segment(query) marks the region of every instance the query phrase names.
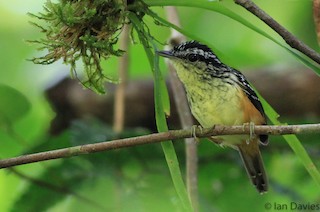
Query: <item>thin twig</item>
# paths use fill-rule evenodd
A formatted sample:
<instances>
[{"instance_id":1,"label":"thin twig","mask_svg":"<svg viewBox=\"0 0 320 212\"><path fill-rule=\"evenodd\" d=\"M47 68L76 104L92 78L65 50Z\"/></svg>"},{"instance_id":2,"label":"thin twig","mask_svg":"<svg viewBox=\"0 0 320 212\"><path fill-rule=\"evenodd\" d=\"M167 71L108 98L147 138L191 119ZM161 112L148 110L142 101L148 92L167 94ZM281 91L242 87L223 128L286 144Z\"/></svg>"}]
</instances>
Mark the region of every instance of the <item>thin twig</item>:
<instances>
[{"instance_id":1,"label":"thin twig","mask_svg":"<svg viewBox=\"0 0 320 212\"><path fill-rule=\"evenodd\" d=\"M119 58L119 76L121 81L119 85L117 87L115 93L114 114L114 124L113 128L116 133L120 133L123 129L124 128L125 110L125 92L127 80L127 76L129 60L128 54L129 38L129 34L130 26L126 23L123 28L123 29L120 42L120 49L126 51L123 55L123 56Z\"/></svg>"},{"instance_id":2,"label":"thin twig","mask_svg":"<svg viewBox=\"0 0 320 212\"><path fill-rule=\"evenodd\" d=\"M292 34L277 22L274 19L261 9L254 3L250 0L234 0L236 4L240 5L249 11L263 21L274 30L284 39L287 44L301 52L319 64L320 64L320 55L315 51L298 39Z\"/></svg>"},{"instance_id":3,"label":"thin twig","mask_svg":"<svg viewBox=\"0 0 320 212\"><path fill-rule=\"evenodd\" d=\"M174 130L160 133L156 133L147 135L104 142L60 149L21 156L7 159L0 160L0 169L25 164L33 163L43 161L69 157L98 152L129 147L146 144L156 143L165 141L185 138L189 138L195 136L200 138L221 135L250 134L250 125L236 126L225 126L217 125L211 128L198 129ZM320 133L320 124L308 124L304 125L295 125L273 126L254 126L254 133L258 135L259 134L282 135L287 134L303 134Z\"/></svg>"},{"instance_id":4,"label":"thin twig","mask_svg":"<svg viewBox=\"0 0 320 212\"><path fill-rule=\"evenodd\" d=\"M188 194L193 206L194 211L197 212L198 210L198 161L197 146L196 142L194 138L185 138L186 148L186 182ZM180 122L183 129L189 128L193 125L193 121L191 113L189 108L185 91L182 84L178 78L176 71L172 65L169 62L168 64L170 79L170 84L173 91L173 95L179 116ZM176 8L171 6L169 7L165 7L168 21L180 27L180 23L178 14ZM171 28L171 33L170 44L175 45L179 44L182 42L186 41L186 37L179 32Z\"/></svg>"}]
</instances>

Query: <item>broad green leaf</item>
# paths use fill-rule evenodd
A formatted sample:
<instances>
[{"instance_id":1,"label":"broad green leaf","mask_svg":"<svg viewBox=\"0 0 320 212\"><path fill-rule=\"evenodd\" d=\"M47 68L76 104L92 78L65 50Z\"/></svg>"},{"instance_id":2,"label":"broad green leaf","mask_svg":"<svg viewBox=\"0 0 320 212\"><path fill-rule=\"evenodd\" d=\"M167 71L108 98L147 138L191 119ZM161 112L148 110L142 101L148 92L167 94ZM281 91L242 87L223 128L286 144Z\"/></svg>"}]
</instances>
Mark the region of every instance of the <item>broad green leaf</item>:
<instances>
[{"instance_id":1,"label":"broad green leaf","mask_svg":"<svg viewBox=\"0 0 320 212\"><path fill-rule=\"evenodd\" d=\"M25 115L27 114L31 107L30 103L26 97L21 93L17 90L9 86L2 84L0 84L0 122L4 121L5 122L9 122L11 123L21 118Z\"/></svg>"}]
</instances>

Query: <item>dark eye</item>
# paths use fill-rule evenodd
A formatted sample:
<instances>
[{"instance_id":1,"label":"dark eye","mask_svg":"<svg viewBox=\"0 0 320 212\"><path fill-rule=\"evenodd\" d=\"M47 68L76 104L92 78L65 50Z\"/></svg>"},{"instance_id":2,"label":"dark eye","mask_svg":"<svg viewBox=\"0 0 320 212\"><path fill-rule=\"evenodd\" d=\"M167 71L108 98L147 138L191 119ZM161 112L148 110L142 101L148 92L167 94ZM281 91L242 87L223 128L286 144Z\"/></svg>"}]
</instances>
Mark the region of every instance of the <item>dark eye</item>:
<instances>
[{"instance_id":1,"label":"dark eye","mask_svg":"<svg viewBox=\"0 0 320 212\"><path fill-rule=\"evenodd\" d=\"M189 54L187 57L190 62L194 62L198 60L198 55L194 54Z\"/></svg>"}]
</instances>

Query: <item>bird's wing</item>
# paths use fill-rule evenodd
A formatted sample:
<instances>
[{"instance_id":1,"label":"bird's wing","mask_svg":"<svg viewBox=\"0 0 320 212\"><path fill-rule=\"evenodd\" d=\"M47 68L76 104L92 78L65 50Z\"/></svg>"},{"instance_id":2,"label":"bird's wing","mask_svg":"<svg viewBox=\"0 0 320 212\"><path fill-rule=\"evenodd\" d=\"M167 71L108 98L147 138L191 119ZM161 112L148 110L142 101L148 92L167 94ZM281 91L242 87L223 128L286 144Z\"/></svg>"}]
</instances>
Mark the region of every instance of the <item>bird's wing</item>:
<instances>
[{"instance_id":1,"label":"bird's wing","mask_svg":"<svg viewBox=\"0 0 320 212\"><path fill-rule=\"evenodd\" d=\"M260 101L257 95L246 79L244 75L242 73L235 69L232 70L237 77L238 79L238 84L242 89L247 96L248 98L255 107L261 114L264 117L265 121L263 124L266 124L266 117L264 110ZM260 139L261 143L266 145L268 142L268 135L260 135Z\"/></svg>"}]
</instances>

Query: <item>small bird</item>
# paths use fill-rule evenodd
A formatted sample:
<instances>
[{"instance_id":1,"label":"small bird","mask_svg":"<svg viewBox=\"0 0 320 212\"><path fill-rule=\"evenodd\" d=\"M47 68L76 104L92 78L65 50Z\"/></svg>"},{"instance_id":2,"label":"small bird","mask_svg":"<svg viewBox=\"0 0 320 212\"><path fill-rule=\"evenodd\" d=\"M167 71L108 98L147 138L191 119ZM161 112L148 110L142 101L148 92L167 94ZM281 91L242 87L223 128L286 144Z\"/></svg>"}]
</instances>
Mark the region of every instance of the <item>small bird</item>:
<instances>
[{"instance_id":1,"label":"small bird","mask_svg":"<svg viewBox=\"0 0 320 212\"><path fill-rule=\"evenodd\" d=\"M266 117L261 102L243 74L237 70L226 65L220 61L210 48L196 41L188 41L175 46L172 50L166 51L157 51L158 55L168 58L177 71L177 75L182 82L186 91L189 104L192 113L202 127L207 128L212 127L216 124L223 125L242 125L247 124L266 125ZM231 147L239 151L241 157L249 177L260 194L265 193L268 189L268 182L259 148L259 144L268 145L268 135L227 135L213 138L211 139L217 143L217 139L219 140L218 144Z\"/></svg>"}]
</instances>

